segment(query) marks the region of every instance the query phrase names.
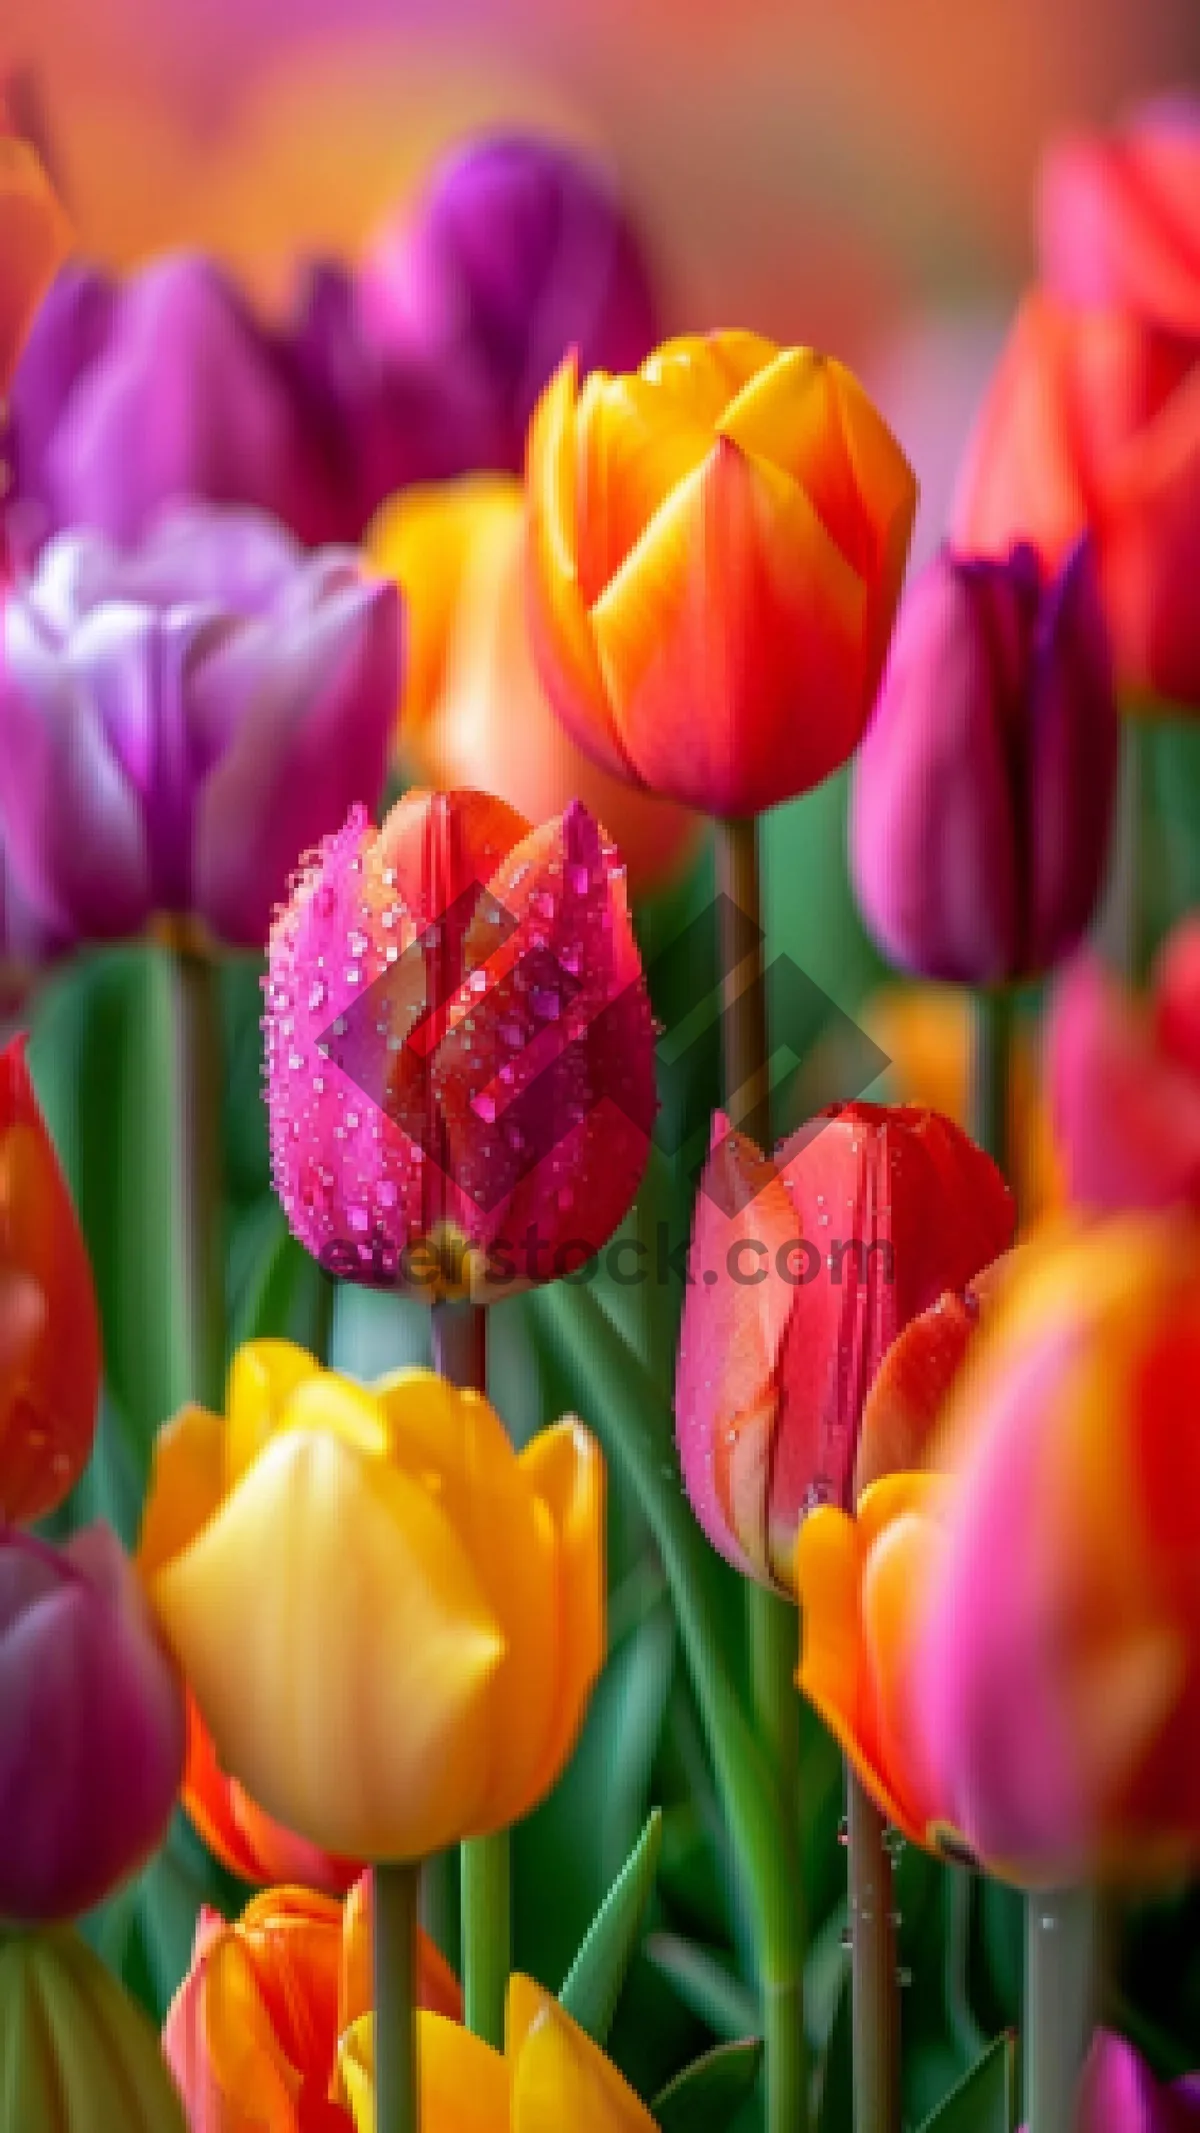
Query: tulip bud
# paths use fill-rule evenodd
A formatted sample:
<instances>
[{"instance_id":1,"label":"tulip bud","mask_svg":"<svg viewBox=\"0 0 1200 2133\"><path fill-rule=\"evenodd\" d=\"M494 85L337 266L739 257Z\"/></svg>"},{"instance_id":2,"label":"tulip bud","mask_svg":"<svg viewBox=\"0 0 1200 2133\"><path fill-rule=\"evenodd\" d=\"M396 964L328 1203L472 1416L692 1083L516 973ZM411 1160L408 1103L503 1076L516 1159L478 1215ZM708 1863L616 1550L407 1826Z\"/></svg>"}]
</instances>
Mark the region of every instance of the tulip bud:
<instances>
[{"instance_id":1,"label":"tulip bud","mask_svg":"<svg viewBox=\"0 0 1200 2133\"><path fill-rule=\"evenodd\" d=\"M573 1421L539 1435L518 1456L488 1402L425 1371L403 1371L371 1388L350 1382L284 1342L255 1342L240 1350L232 1369L226 1417L188 1408L158 1437L139 1564L165 1633L186 1674L223 1766L272 1817L329 1853L366 1860L413 1859L519 1820L556 1781L577 1733L604 1653L603 1462L591 1436Z\"/></svg>"},{"instance_id":2,"label":"tulip bud","mask_svg":"<svg viewBox=\"0 0 1200 2133\"><path fill-rule=\"evenodd\" d=\"M1074 305L1114 308L1195 340L1200 336L1200 98L1186 93L1159 98L1139 108L1114 133L1072 133L1052 143L1042 172L1039 207L1039 244L1044 284Z\"/></svg>"},{"instance_id":3,"label":"tulip bud","mask_svg":"<svg viewBox=\"0 0 1200 2133\"><path fill-rule=\"evenodd\" d=\"M185 2133L184 2113L154 2030L102 1962L71 1929L8 1932L0 1928L0 2133L98 2133Z\"/></svg>"},{"instance_id":4,"label":"tulip bud","mask_svg":"<svg viewBox=\"0 0 1200 2133\"><path fill-rule=\"evenodd\" d=\"M1160 2084L1128 2041L1105 2030L1097 2030L1080 2081L1075 2120L1076 2133L1190 2133L1200 2130L1200 2073L1171 2084Z\"/></svg>"},{"instance_id":5,"label":"tulip bud","mask_svg":"<svg viewBox=\"0 0 1200 2133\"><path fill-rule=\"evenodd\" d=\"M58 1506L81 1475L91 1451L99 1396L100 1348L98 1314L86 1246L29 1077L23 1036L0 1052L0 1519L16 1523L33 1522Z\"/></svg>"},{"instance_id":6,"label":"tulip bud","mask_svg":"<svg viewBox=\"0 0 1200 2133\"><path fill-rule=\"evenodd\" d=\"M254 1899L232 1925L207 1908L199 1917L190 1967L171 2004L164 2027L162 2047L186 2103L192 2133L255 2133L266 2124L303 2133L350 2132L350 2121L333 2102L339 2038L371 2009L370 1879L364 1876L345 1905L295 1888L275 1888ZM418 1938L418 2003L452 2024L461 2020L461 1995L454 1977L423 1931Z\"/></svg>"},{"instance_id":7,"label":"tulip bud","mask_svg":"<svg viewBox=\"0 0 1200 2133\"><path fill-rule=\"evenodd\" d=\"M257 517L192 506L160 519L142 546L122 554L96 534L65 534L48 545L32 578L11 594L0 613L4 665L0 685L0 817L10 864L23 891L45 919L84 939L115 937L142 929L155 913L193 916L222 941L260 948L296 860L355 803L374 804L382 787L399 680L399 599L393 587L366 577L355 554L332 549L306 557L280 529Z\"/></svg>"},{"instance_id":8,"label":"tulip bud","mask_svg":"<svg viewBox=\"0 0 1200 2133\"><path fill-rule=\"evenodd\" d=\"M845 761L858 743L873 700L897 604L915 507L917 485L895 441L855 378L841 364L804 349L781 350L758 335L736 332L667 342L630 377L596 372L578 390L575 360L566 361L540 401L530 428L527 474L530 514L529 593L534 644L549 700L581 748L612 775L713 815L753 814L812 788Z\"/></svg>"},{"instance_id":9,"label":"tulip bud","mask_svg":"<svg viewBox=\"0 0 1200 2133\"><path fill-rule=\"evenodd\" d=\"M365 304L382 344L403 352L416 339L442 372L468 371L479 380L492 410L494 464L519 471L530 413L541 390L572 346L585 366L622 370L641 362L657 340L654 296L639 245L608 175L573 149L514 133L482 139L455 153L437 169L416 206L385 226L368 255L362 274Z\"/></svg>"},{"instance_id":10,"label":"tulip bud","mask_svg":"<svg viewBox=\"0 0 1200 2133\"><path fill-rule=\"evenodd\" d=\"M993 1162L947 1119L921 1109L854 1103L832 1107L779 1147L772 1163L717 1118L710 1158L697 1196L676 1390L677 1437L684 1478L694 1509L711 1542L741 1571L790 1591L795 1536L806 1514L820 1504L849 1502L865 1399L883 1357L902 1327L949 1288L961 1288L1011 1242L1013 1201Z\"/></svg>"},{"instance_id":11,"label":"tulip bud","mask_svg":"<svg viewBox=\"0 0 1200 2133\"><path fill-rule=\"evenodd\" d=\"M905 968L929 977L986 986L1039 974L1068 955L1085 932L1104 881L1116 781L1118 724L1104 628L1087 548L1079 545L1057 576L1047 581L1032 550L1018 546L1005 562L989 563L942 552L922 576L902 610L879 702L856 766L851 841L853 869L864 916L886 953Z\"/></svg>"},{"instance_id":12,"label":"tulip bud","mask_svg":"<svg viewBox=\"0 0 1200 2133\"><path fill-rule=\"evenodd\" d=\"M1200 917L1183 921L1162 950L1149 1008L1129 993L1094 956L1081 957L1062 977L1052 1006L1048 1036L1049 1079L1055 1132L1069 1196L1078 1206L1105 1211L1187 1205L1200 1212Z\"/></svg>"},{"instance_id":13,"label":"tulip bud","mask_svg":"<svg viewBox=\"0 0 1200 2133\"><path fill-rule=\"evenodd\" d=\"M16 361L37 306L68 250L68 226L34 148L7 128L0 113L0 400L5 396Z\"/></svg>"},{"instance_id":14,"label":"tulip bud","mask_svg":"<svg viewBox=\"0 0 1200 2133\"><path fill-rule=\"evenodd\" d=\"M331 1274L379 1286L407 1289L428 1301L463 1291L482 1301L576 1271L607 1241L632 1204L648 1156L655 1101L651 1016L617 855L582 805L535 829L502 802L478 793L413 793L398 803L377 833L359 811L313 856L271 931L265 1027L274 1182L295 1235Z\"/></svg>"},{"instance_id":15,"label":"tulip bud","mask_svg":"<svg viewBox=\"0 0 1200 2133\"><path fill-rule=\"evenodd\" d=\"M1141 1215L1067 1229L1017 1253L980 1351L960 1377L943 1424L943 1461L951 1492L946 1544L925 1592L918 1646L909 1675L908 1707L941 1812L991 1871L1037 1886L1057 1888L1105 1875L1171 1880L1200 1862L1200 1771L1194 1751L1200 1703L1200 1508L1193 1406L1200 1363L1200 1236L1191 1217Z\"/></svg>"},{"instance_id":16,"label":"tulip bud","mask_svg":"<svg viewBox=\"0 0 1200 2133\"><path fill-rule=\"evenodd\" d=\"M0 1532L0 1918L36 1921L74 1916L96 1904L146 1860L162 1839L178 1791L184 1752L183 1703L174 1672L160 1647L127 1560L109 1529L98 1525L76 1535L60 1552L16 1531Z\"/></svg>"}]
</instances>

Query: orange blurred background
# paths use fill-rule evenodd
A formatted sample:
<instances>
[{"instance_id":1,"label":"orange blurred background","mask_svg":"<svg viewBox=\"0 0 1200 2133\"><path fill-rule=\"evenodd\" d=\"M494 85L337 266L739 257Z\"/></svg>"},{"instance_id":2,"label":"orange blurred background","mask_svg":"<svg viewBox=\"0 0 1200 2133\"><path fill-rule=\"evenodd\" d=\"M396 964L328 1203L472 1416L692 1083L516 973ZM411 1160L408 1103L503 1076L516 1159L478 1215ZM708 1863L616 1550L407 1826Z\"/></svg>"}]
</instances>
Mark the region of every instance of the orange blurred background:
<instances>
[{"instance_id":1,"label":"orange blurred background","mask_svg":"<svg viewBox=\"0 0 1200 2133\"><path fill-rule=\"evenodd\" d=\"M767 0L250 0L4 0L0 58L35 100L85 250L117 264L184 242L214 248L265 295L280 291L297 248L354 249L445 143L469 128L511 121L543 126L603 150L622 179L659 267L671 325L753 324L782 338L817 342L864 366L919 463L928 497L922 547L932 536L956 447L1012 292L1031 264L1031 191L1043 142L1066 122L1105 119L1145 92L1194 79L1200 67L1198 0Z\"/></svg>"}]
</instances>

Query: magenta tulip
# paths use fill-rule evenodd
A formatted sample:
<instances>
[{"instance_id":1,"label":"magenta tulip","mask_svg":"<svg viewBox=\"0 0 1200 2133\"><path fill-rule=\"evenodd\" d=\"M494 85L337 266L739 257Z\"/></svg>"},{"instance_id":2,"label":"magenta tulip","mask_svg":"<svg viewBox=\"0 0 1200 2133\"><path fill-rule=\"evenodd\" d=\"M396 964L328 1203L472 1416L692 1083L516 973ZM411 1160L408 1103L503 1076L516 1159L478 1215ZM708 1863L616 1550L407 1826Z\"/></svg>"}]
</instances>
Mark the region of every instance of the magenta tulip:
<instances>
[{"instance_id":1,"label":"magenta tulip","mask_svg":"<svg viewBox=\"0 0 1200 2133\"><path fill-rule=\"evenodd\" d=\"M1105 632L1088 547L1080 542L1057 575L1046 577L1033 550L1020 545L1001 563L944 552L927 568L902 608L878 704L855 766L851 842L854 878L866 922L891 960L924 977L986 985L1032 976L1054 966L1077 945L1091 918L1104 879L1118 757L1118 721Z\"/></svg>"},{"instance_id":2,"label":"magenta tulip","mask_svg":"<svg viewBox=\"0 0 1200 2133\"><path fill-rule=\"evenodd\" d=\"M182 1778L185 1738L183 1698L173 1667L159 1643L130 1564L108 1527L96 1526L78 1534L60 1551L12 1528L0 1533L0 1916L25 1922L71 1917L93 1906L146 1860L163 1836Z\"/></svg>"}]
</instances>

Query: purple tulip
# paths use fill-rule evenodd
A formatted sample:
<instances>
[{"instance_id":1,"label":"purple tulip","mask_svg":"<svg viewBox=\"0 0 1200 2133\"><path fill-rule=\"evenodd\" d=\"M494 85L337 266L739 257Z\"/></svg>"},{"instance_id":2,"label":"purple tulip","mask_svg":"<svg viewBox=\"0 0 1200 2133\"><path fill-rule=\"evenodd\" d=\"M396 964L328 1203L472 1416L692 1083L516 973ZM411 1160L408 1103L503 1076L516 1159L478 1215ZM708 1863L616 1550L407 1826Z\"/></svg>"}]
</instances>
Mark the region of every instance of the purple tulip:
<instances>
[{"instance_id":1,"label":"purple tulip","mask_svg":"<svg viewBox=\"0 0 1200 2133\"><path fill-rule=\"evenodd\" d=\"M1075 2133L1200 2133L1200 2076L1192 2076L1171 2086L1160 2085L1128 2042L1106 2031L1096 2033L1080 2085Z\"/></svg>"},{"instance_id":2,"label":"purple tulip","mask_svg":"<svg viewBox=\"0 0 1200 2133\"><path fill-rule=\"evenodd\" d=\"M92 526L123 542L140 538L169 503L187 499L251 505L273 514L307 544L355 534L340 485L340 437L305 392L284 336L273 336L253 315L221 269L201 257L181 255L155 261L121 287L94 270L71 266L55 282L37 318L12 385L10 436L14 483L9 519L13 551L29 559L48 535L70 527Z\"/></svg>"},{"instance_id":3,"label":"purple tulip","mask_svg":"<svg viewBox=\"0 0 1200 2133\"><path fill-rule=\"evenodd\" d=\"M83 938L113 938L140 930L155 912L193 916L226 943L259 948L301 855L341 822L352 805L374 806L381 794L400 684L401 631L396 587L368 577L353 552L331 548L306 557L280 528L259 516L196 507L164 516L140 547L121 552L96 533L60 535L44 550L34 577L10 593L0 616L0 829L19 888L46 922Z\"/></svg>"},{"instance_id":4,"label":"purple tulip","mask_svg":"<svg viewBox=\"0 0 1200 2133\"><path fill-rule=\"evenodd\" d=\"M157 1638L131 1566L109 1528L99 1525L75 1535L61 1551L12 1528L0 1532L0 1917L33 1922L73 1916L94 1905L146 1860L162 1839L182 1779L185 1739L184 1701L175 1672Z\"/></svg>"},{"instance_id":5,"label":"purple tulip","mask_svg":"<svg viewBox=\"0 0 1200 2133\"><path fill-rule=\"evenodd\" d=\"M1081 541L1056 575L1047 576L1033 550L1021 544L1002 562L963 558L944 548L923 573L902 609L880 696L856 765L850 851L859 900L869 927L893 962L928 978L984 985L1032 976L1057 964L1076 946L1089 924L1105 875L1116 781L1119 729L1108 647L1089 547Z\"/></svg>"},{"instance_id":6,"label":"purple tulip","mask_svg":"<svg viewBox=\"0 0 1200 2133\"><path fill-rule=\"evenodd\" d=\"M578 349L581 372L600 367L619 372L635 369L660 339L655 300L642 251L607 173L570 149L533 137L514 135L481 140L456 153L437 170L414 214L387 226L363 274L377 329L394 346L425 345L442 375L475 371L482 378L496 410L498 465L521 470L528 419L540 392L570 348Z\"/></svg>"}]
</instances>

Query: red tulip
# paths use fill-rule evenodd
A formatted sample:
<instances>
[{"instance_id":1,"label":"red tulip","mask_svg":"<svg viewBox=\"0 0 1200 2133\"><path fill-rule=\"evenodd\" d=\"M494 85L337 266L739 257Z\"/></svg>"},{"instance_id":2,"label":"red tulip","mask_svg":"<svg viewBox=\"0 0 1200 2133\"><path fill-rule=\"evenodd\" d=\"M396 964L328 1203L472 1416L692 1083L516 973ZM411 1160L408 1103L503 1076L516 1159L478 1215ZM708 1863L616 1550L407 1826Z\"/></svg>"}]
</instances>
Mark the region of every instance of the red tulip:
<instances>
[{"instance_id":1,"label":"red tulip","mask_svg":"<svg viewBox=\"0 0 1200 2133\"><path fill-rule=\"evenodd\" d=\"M1136 1000L1094 955L1079 959L1059 984L1049 1023L1049 1079L1054 1127L1069 1196L1080 1206L1111 1211L1185 1203L1200 1211L1200 915L1193 915L1180 925L1161 951L1149 1007Z\"/></svg>"},{"instance_id":2,"label":"red tulip","mask_svg":"<svg viewBox=\"0 0 1200 2133\"><path fill-rule=\"evenodd\" d=\"M0 1055L0 1519L30 1523L57 1507L78 1479L90 1455L96 1418L100 1373L99 1323L89 1260L71 1200L32 1087L25 1058L25 1038L19 1036Z\"/></svg>"},{"instance_id":3,"label":"red tulip","mask_svg":"<svg viewBox=\"0 0 1200 2133\"><path fill-rule=\"evenodd\" d=\"M1065 136L1052 146L1042 174L1038 221L1043 278L1055 293L1077 304L1108 306L1194 339L1200 338L1200 98L1179 95L1149 102L1113 133L1081 133Z\"/></svg>"},{"instance_id":4,"label":"red tulip","mask_svg":"<svg viewBox=\"0 0 1200 2133\"><path fill-rule=\"evenodd\" d=\"M1009 1245L1014 1225L1014 1201L992 1161L951 1122L928 1110L854 1103L832 1107L780 1146L772 1163L718 1117L713 1148L697 1200L677 1382L677 1434L685 1481L697 1516L713 1544L745 1573L788 1589L798 1526L816 1504L849 1498L865 1400L882 1359L903 1326L948 1289L960 1288Z\"/></svg>"}]
</instances>

